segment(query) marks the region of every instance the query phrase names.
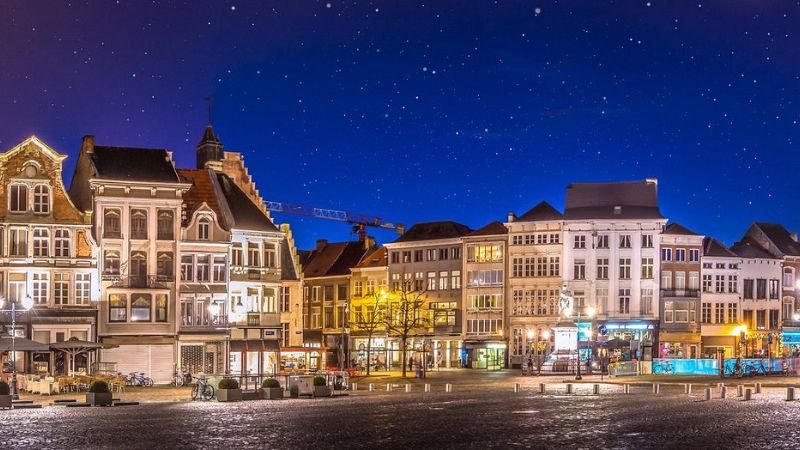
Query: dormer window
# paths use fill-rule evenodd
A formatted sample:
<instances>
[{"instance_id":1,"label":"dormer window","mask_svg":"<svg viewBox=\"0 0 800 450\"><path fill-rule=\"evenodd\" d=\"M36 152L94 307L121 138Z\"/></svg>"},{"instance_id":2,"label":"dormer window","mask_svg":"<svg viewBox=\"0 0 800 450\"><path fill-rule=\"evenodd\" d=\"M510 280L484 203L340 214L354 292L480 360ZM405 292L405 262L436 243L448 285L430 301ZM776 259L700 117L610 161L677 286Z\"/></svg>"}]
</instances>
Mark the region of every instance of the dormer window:
<instances>
[{"instance_id":1,"label":"dormer window","mask_svg":"<svg viewBox=\"0 0 800 450\"><path fill-rule=\"evenodd\" d=\"M9 210L13 213L25 213L28 209L28 186L23 184L13 184L10 186L9 205Z\"/></svg>"},{"instance_id":2,"label":"dormer window","mask_svg":"<svg viewBox=\"0 0 800 450\"><path fill-rule=\"evenodd\" d=\"M210 223L209 219L204 217L198 221L198 240L209 240L210 230Z\"/></svg>"},{"instance_id":3,"label":"dormer window","mask_svg":"<svg viewBox=\"0 0 800 450\"><path fill-rule=\"evenodd\" d=\"M33 206L33 210L35 214L50 214L50 188L45 185L38 185L34 187Z\"/></svg>"}]
</instances>

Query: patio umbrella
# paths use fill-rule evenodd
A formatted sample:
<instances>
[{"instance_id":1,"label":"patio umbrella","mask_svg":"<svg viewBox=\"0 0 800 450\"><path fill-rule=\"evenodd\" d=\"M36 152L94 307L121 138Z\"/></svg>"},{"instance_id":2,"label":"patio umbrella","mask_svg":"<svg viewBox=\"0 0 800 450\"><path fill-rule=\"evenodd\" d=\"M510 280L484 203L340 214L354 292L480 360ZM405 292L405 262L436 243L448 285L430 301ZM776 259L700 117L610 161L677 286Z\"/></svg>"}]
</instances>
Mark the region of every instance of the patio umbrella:
<instances>
[{"instance_id":1,"label":"patio umbrella","mask_svg":"<svg viewBox=\"0 0 800 450\"><path fill-rule=\"evenodd\" d=\"M45 352L50 351L50 347L46 344L44 344L20 337L14 338L12 343L12 337L0 337L0 352L11 352L13 346L16 351L27 352Z\"/></svg>"},{"instance_id":2,"label":"patio umbrella","mask_svg":"<svg viewBox=\"0 0 800 450\"><path fill-rule=\"evenodd\" d=\"M100 349L116 348L119 345L112 345L95 342L83 341L74 337L69 340L52 344L49 346L54 350L63 352L71 359L71 367L70 367L73 377L76 375L74 370L75 364L75 357L80 354L88 353Z\"/></svg>"}]
</instances>

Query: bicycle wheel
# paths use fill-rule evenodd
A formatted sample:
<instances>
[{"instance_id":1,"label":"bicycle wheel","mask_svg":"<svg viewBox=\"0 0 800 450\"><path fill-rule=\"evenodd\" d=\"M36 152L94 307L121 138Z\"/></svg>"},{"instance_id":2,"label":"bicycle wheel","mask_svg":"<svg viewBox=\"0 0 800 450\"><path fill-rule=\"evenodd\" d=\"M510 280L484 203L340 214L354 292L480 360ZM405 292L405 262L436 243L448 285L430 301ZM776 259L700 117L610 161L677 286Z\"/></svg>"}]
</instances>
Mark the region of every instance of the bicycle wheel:
<instances>
[{"instance_id":1,"label":"bicycle wheel","mask_svg":"<svg viewBox=\"0 0 800 450\"><path fill-rule=\"evenodd\" d=\"M148 387L152 387L154 384L153 380L150 378L145 378L144 383L144 385Z\"/></svg>"},{"instance_id":2,"label":"bicycle wheel","mask_svg":"<svg viewBox=\"0 0 800 450\"><path fill-rule=\"evenodd\" d=\"M199 387L197 384L193 384L192 387L191 394L191 398L193 401L198 399L199 393Z\"/></svg>"},{"instance_id":3,"label":"bicycle wheel","mask_svg":"<svg viewBox=\"0 0 800 450\"><path fill-rule=\"evenodd\" d=\"M203 399L206 400L210 400L214 397L215 391L212 385L205 385L203 391Z\"/></svg>"}]
</instances>

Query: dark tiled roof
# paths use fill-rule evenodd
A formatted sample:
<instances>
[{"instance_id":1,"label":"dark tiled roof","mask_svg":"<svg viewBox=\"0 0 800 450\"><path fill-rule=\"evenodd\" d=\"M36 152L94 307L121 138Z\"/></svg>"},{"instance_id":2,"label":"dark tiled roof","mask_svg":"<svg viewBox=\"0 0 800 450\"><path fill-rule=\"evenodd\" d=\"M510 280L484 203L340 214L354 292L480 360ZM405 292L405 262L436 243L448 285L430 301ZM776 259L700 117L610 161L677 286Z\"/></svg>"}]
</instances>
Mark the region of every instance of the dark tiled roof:
<instances>
[{"instance_id":1,"label":"dark tiled roof","mask_svg":"<svg viewBox=\"0 0 800 450\"><path fill-rule=\"evenodd\" d=\"M689 229L677 223L673 222L665 227L661 234L672 235L683 235L696 236L700 236L700 235Z\"/></svg>"},{"instance_id":2,"label":"dark tiled roof","mask_svg":"<svg viewBox=\"0 0 800 450\"><path fill-rule=\"evenodd\" d=\"M214 182L212 178L213 173L206 169L178 169L178 173L180 177L181 181L192 184L191 188L184 194L183 199L186 207L185 212L185 217L182 221L184 226L190 221L193 213L205 202L213 211L225 229L227 225L223 223L225 218L221 212L220 205L217 196L214 191Z\"/></svg>"},{"instance_id":3,"label":"dark tiled roof","mask_svg":"<svg viewBox=\"0 0 800 450\"><path fill-rule=\"evenodd\" d=\"M175 183L180 181L173 164L166 150L162 149L136 148L124 147L94 146L92 160L97 172L97 178L109 180L134 181L145 181Z\"/></svg>"},{"instance_id":4,"label":"dark tiled roof","mask_svg":"<svg viewBox=\"0 0 800 450\"><path fill-rule=\"evenodd\" d=\"M542 201L531 209L520 216L515 220L521 222L546 221L559 220L563 218L563 215L556 209L546 201Z\"/></svg>"},{"instance_id":5,"label":"dark tiled roof","mask_svg":"<svg viewBox=\"0 0 800 450\"><path fill-rule=\"evenodd\" d=\"M497 221L494 221L468 234L467 236L484 236L499 235L503 235L508 233L508 229L501 223Z\"/></svg>"},{"instance_id":6,"label":"dark tiled roof","mask_svg":"<svg viewBox=\"0 0 800 450\"><path fill-rule=\"evenodd\" d=\"M779 259L758 245L758 243L751 239L746 237L743 240L736 243L729 249L737 255L744 258Z\"/></svg>"},{"instance_id":7,"label":"dark tiled roof","mask_svg":"<svg viewBox=\"0 0 800 450\"><path fill-rule=\"evenodd\" d=\"M564 218L568 220L595 219L663 219L659 209L657 195L657 182L646 180L644 181L596 183L571 183L567 188Z\"/></svg>"},{"instance_id":8,"label":"dark tiled roof","mask_svg":"<svg viewBox=\"0 0 800 450\"><path fill-rule=\"evenodd\" d=\"M272 222L228 176L222 173L217 173L217 180L233 217L233 221L232 228L237 228L256 231L279 231Z\"/></svg>"},{"instance_id":9,"label":"dark tiled roof","mask_svg":"<svg viewBox=\"0 0 800 450\"><path fill-rule=\"evenodd\" d=\"M465 235L473 231L465 225L451 221L438 221L432 222L418 223L414 225L399 238L393 242L405 242L420 241L442 239L457 238Z\"/></svg>"},{"instance_id":10,"label":"dark tiled roof","mask_svg":"<svg viewBox=\"0 0 800 450\"><path fill-rule=\"evenodd\" d=\"M328 243L321 247L310 251L303 269L303 273L305 278L342 275L350 275L350 269L357 266L366 252L362 242L340 242L338 243Z\"/></svg>"},{"instance_id":11,"label":"dark tiled roof","mask_svg":"<svg viewBox=\"0 0 800 450\"><path fill-rule=\"evenodd\" d=\"M294 264L291 253L291 249L288 241L285 237L281 243L281 247L280 251L281 255L281 280L300 280Z\"/></svg>"},{"instance_id":12,"label":"dark tiled roof","mask_svg":"<svg viewBox=\"0 0 800 450\"><path fill-rule=\"evenodd\" d=\"M720 242L715 239L710 237L705 237L703 243L703 249L704 247L703 255L713 257L737 257L738 255L726 247Z\"/></svg>"},{"instance_id":13,"label":"dark tiled roof","mask_svg":"<svg viewBox=\"0 0 800 450\"><path fill-rule=\"evenodd\" d=\"M214 143L219 144L220 142L218 137L215 133L210 123L205 129L202 137L199 144L208 143Z\"/></svg>"},{"instance_id":14,"label":"dark tiled roof","mask_svg":"<svg viewBox=\"0 0 800 450\"><path fill-rule=\"evenodd\" d=\"M379 247L369 254L365 256L362 260L356 267L361 268L386 267L388 266L387 249L384 247Z\"/></svg>"},{"instance_id":15,"label":"dark tiled roof","mask_svg":"<svg viewBox=\"0 0 800 450\"><path fill-rule=\"evenodd\" d=\"M790 256L800 256L800 244L793 239L791 234L784 226L780 224L758 222L753 224L760 229L767 237L779 250L782 254Z\"/></svg>"}]
</instances>

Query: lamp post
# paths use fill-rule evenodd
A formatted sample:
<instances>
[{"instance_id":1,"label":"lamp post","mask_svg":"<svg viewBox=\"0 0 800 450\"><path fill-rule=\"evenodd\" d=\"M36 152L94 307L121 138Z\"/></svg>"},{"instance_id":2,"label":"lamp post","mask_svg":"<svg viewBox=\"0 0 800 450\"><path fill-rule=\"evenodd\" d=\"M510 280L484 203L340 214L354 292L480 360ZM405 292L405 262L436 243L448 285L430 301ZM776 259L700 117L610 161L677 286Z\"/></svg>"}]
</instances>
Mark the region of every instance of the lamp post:
<instances>
[{"instance_id":1,"label":"lamp post","mask_svg":"<svg viewBox=\"0 0 800 450\"><path fill-rule=\"evenodd\" d=\"M11 390L12 400L18 400L19 398L17 386L17 374L16 347L15 343L16 339L16 326L17 300L10 300L11 310L0 310L4 312L11 312L11 318L12 322L11 326L12 344L12 369ZM24 311L29 311L33 305L33 299L27 294L21 302ZM0 308L4 307L5 300L1 295L0 298Z\"/></svg>"},{"instance_id":2,"label":"lamp post","mask_svg":"<svg viewBox=\"0 0 800 450\"><path fill-rule=\"evenodd\" d=\"M539 338L537 335L537 343L536 341L537 349L537 376L541 376L541 367L543 363L542 359L543 359L544 355L543 350L544 352L545 348L540 348ZM550 338L550 333L547 329L541 332L542 343L547 343Z\"/></svg>"},{"instance_id":3,"label":"lamp post","mask_svg":"<svg viewBox=\"0 0 800 450\"><path fill-rule=\"evenodd\" d=\"M577 365L576 380L582 380L581 372L580 343L580 325L583 306L574 305L574 298L571 292L565 287L561 293L559 304L566 317L569 317L572 313L573 307L576 312L576 329ZM588 307L586 310L586 317L590 319L595 313L594 307Z\"/></svg>"},{"instance_id":4,"label":"lamp post","mask_svg":"<svg viewBox=\"0 0 800 450\"><path fill-rule=\"evenodd\" d=\"M340 353L340 370L344 370L346 367L346 355L344 343L346 334L346 325L347 319L349 312L349 305L345 304L343 311L342 324L341 337L339 345Z\"/></svg>"}]
</instances>

